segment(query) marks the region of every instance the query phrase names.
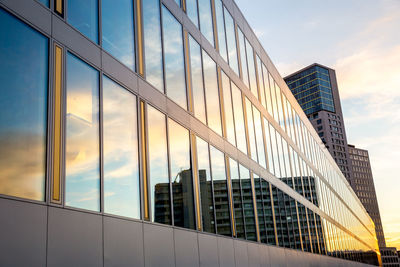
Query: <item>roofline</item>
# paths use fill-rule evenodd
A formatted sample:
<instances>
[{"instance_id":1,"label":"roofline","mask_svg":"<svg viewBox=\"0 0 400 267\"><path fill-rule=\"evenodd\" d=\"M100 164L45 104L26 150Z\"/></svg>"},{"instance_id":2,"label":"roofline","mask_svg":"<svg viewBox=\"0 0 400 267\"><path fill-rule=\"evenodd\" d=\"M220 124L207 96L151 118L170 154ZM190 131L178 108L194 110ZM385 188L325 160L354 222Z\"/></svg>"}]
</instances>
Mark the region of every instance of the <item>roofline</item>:
<instances>
[{"instance_id":1,"label":"roofline","mask_svg":"<svg viewBox=\"0 0 400 267\"><path fill-rule=\"evenodd\" d=\"M321 64L317 63L313 63L313 64L307 66L295 72L284 77L282 78L285 80L290 77L302 72L312 67L317 66L325 68L332 71L336 71L335 70L331 68Z\"/></svg>"}]
</instances>

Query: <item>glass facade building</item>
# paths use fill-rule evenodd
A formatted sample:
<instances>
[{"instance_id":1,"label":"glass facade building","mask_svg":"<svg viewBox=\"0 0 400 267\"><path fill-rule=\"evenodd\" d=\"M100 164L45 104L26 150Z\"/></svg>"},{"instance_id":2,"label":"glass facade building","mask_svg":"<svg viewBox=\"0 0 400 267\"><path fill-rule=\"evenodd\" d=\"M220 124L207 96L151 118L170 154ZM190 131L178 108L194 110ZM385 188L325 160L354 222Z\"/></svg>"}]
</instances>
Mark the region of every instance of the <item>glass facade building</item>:
<instances>
[{"instance_id":1,"label":"glass facade building","mask_svg":"<svg viewBox=\"0 0 400 267\"><path fill-rule=\"evenodd\" d=\"M119 262L150 266L224 265L248 265L256 260L261 264L275 266L272 259L279 263L299 253L320 263L345 261L347 265L358 266L358 262L379 265L380 259L374 224L271 61L232 0L169 0L97 1L56 0L48 1L25 0L17 2L0 2L0 82L2 89L0 110L0 231L7 248L0 259L0 265L24 265L25 260L32 266L110 266ZM318 96L322 105L330 106L328 89L325 95ZM325 73L317 71L314 78L321 83L326 81ZM25 257L15 257L18 249Z\"/></svg>"}]
</instances>

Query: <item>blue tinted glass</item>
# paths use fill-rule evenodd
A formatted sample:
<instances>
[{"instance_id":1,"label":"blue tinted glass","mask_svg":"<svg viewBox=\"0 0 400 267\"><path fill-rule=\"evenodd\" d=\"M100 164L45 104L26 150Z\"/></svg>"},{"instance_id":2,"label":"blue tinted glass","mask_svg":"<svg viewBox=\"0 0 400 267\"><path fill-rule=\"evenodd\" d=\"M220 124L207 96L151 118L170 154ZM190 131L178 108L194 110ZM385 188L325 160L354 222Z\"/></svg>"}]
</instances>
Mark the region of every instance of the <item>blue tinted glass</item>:
<instances>
[{"instance_id":1,"label":"blue tinted glass","mask_svg":"<svg viewBox=\"0 0 400 267\"><path fill-rule=\"evenodd\" d=\"M175 0L175 1L179 7L180 6L181 6L180 0Z\"/></svg>"},{"instance_id":2,"label":"blue tinted glass","mask_svg":"<svg viewBox=\"0 0 400 267\"><path fill-rule=\"evenodd\" d=\"M103 75L103 130L104 164L104 212L136 218L140 219L140 191L138 161L137 111L136 110L136 97L125 89Z\"/></svg>"},{"instance_id":3,"label":"blue tinted glass","mask_svg":"<svg viewBox=\"0 0 400 267\"><path fill-rule=\"evenodd\" d=\"M187 108L186 93L184 62L183 48L182 31L182 27L180 24L167 9L163 5L163 15L162 20L163 24L164 46L165 75L166 92L168 96L178 104L185 109Z\"/></svg>"},{"instance_id":4,"label":"blue tinted glass","mask_svg":"<svg viewBox=\"0 0 400 267\"><path fill-rule=\"evenodd\" d=\"M100 196L99 189L100 185L99 146L99 74L100 73L71 54L67 55L67 89L66 134L66 204L70 206L97 211L100 209Z\"/></svg>"},{"instance_id":5,"label":"blue tinted glass","mask_svg":"<svg viewBox=\"0 0 400 267\"><path fill-rule=\"evenodd\" d=\"M45 5L47 7L49 7L49 0L38 0Z\"/></svg>"},{"instance_id":6,"label":"blue tinted glass","mask_svg":"<svg viewBox=\"0 0 400 267\"><path fill-rule=\"evenodd\" d=\"M134 23L133 0L120 0L116 2L115 0L102 0L102 47L123 63L133 70L135 65L134 28Z\"/></svg>"},{"instance_id":7,"label":"blue tinted glass","mask_svg":"<svg viewBox=\"0 0 400 267\"><path fill-rule=\"evenodd\" d=\"M226 62L228 62L227 53L226 41L225 34L224 15L223 10L223 5L221 0L216 0L215 3L216 20L219 46L219 52Z\"/></svg>"},{"instance_id":8,"label":"blue tinted glass","mask_svg":"<svg viewBox=\"0 0 400 267\"><path fill-rule=\"evenodd\" d=\"M146 76L146 80L162 92L164 92L163 83L162 56L161 37L160 14L160 8L158 0L147 0L143 2L143 20L144 40L145 60Z\"/></svg>"},{"instance_id":9,"label":"blue tinted glass","mask_svg":"<svg viewBox=\"0 0 400 267\"><path fill-rule=\"evenodd\" d=\"M214 46L214 42L213 23L212 10L211 5L211 1L209 0L198 0L199 11L200 23L200 28L201 32L207 39L211 44L213 46Z\"/></svg>"},{"instance_id":10,"label":"blue tinted glass","mask_svg":"<svg viewBox=\"0 0 400 267\"><path fill-rule=\"evenodd\" d=\"M70 24L94 42L98 44L98 0L68 0L67 3L68 7L67 20Z\"/></svg>"},{"instance_id":11,"label":"blue tinted glass","mask_svg":"<svg viewBox=\"0 0 400 267\"><path fill-rule=\"evenodd\" d=\"M239 75L238 56L236 44L236 40L235 29L234 20L225 7L224 8L225 23L226 31L226 37L228 53L229 62L229 66L234 70L237 75Z\"/></svg>"},{"instance_id":12,"label":"blue tinted glass","mask_svg":"<svg viewBox=\"0 0 400 267\"><path fill-rule=\"evenodd\" d=\"M191 20L196 26L196 27L200 26L198 24L198 13L197 4L197 0L186 0L186 12L188 16Z\"/></svg>"},{"instance_id":13,"label":"blue tinted glass","mask_svg":"<svg viewBox=\"0 0 400 267\"><path fill-rule=\"evenodd\" d=\"M48 39L4 11L0 8L0 82L1 86L0 103L0 194L4 194L37 200L44 200L46 148L46 120L48 76Z\"/></svg>"}]
</instances>

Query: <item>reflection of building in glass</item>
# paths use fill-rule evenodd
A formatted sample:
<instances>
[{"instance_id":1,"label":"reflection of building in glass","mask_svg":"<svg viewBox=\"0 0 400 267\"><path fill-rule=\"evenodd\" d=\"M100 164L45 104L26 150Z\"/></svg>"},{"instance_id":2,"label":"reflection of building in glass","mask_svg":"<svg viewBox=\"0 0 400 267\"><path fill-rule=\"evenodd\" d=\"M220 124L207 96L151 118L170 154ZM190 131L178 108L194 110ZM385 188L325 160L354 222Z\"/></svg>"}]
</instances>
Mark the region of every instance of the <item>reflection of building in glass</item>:
<instances>
[{"instance_id":1,"label":"reflection of building in glass","mask_svg":"<svg viewBox=\"0 0 400 267\"><path fill-rule=\"evenodd\" d=\"M382 260L382 266L398 267L400 266L400 261L397 249L394 247L385 247L380 249Z\"/></svg>"}]
</instances>

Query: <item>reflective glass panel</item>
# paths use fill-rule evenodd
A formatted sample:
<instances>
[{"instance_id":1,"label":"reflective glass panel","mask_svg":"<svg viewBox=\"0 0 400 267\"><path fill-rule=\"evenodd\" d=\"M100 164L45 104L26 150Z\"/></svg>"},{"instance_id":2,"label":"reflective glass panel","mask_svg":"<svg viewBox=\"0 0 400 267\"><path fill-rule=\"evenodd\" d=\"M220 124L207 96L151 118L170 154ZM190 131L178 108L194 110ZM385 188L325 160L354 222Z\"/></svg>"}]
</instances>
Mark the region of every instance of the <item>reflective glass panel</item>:
<instances>
[{"instance_id":1,"label":"reflective glass panel","mask_svg":"<svg viewBox=\"0 0 400 267\"><path fill-rule=\"evenodd\" d=\"M185 109L187 108L185 73L182 32L182 26L173 16L166 7L162 6L163 14L162 18L163 26L164 55L165 73L165 78L166 94L175 102Z\"/></svg>"},{"instance_id":2,"label":"reflective glass panel","mask_svg":"<svg viewBox=\"0 0 400 267\"><path fill-rule=\"evenodd\" d=\"M198 162L198 170L200 185L201 208L202 212L202 220L203 230L206 232L215 233L215 218L213 200L213 194L211 177L210 170L209 151L208 147L208 143L199 138L196 138L197 142Z\"/></svg>"},{"instance_id":3,"label":"reflective glass panel","mask_svg":"<svg viewBox=\"0 0 400 267\"><path fill-rule=\"evenodd\" d=\"M256 55L257 69L258 79L259 83L260 101L262 105L263 105L265 109L267 109L265 97L265 92L263 79L262 68L262 63L258 55Z\"/></svg>"},{"instance_id":4,"label":"reflective glass panel","mask_svg":"<svg viewBox=\"0 0 400 267\"><path fill-rule=\"evenodd\" d=\"M193 99L193 104L195 117L197 118L205 124L206 124L206 115L204 95L204 89L202 68L201 55L201 49L199 44L189 35L190 62L191 72L192 89Z\"/></svg>"},{"instance_id":5,"label":"reflective glass panel","mask_svg":"<svg viewBox=\"0 0 400 267\"><path fill-rule=\"evenodd\" d=\"M251 158L255 161L257 162L257 155L256 144L254 126L252 109L252 105L246 96L245 100L246 102L245 104L246 108L248 136L249 137L250 149Z\"/></svg>"},{"instance_id":6,"label":"reflective glass panel","mask_svg":"<svg viewBox=\"0 0 400 267\"><path fill-rule=\"evenodd\" d=\"M226 30L227 49L228 51L229 66L233 69L236 74L239 75L238 58L236 43L235 25L232 17L226 8L224 7L225 24Z\"/></svg>"},{"instance_id":7,"label":"reflective glass panel","mask_svg":"<svg viewBox=\"0 0 400 267\"><path fill-rule=\"evenodd\" d=\"M273 116L273 112L271 104L271 96L269 79L269 75L267 69L263 63L262 65L263 77L265 92L265 98L266 104L265 102L266 108L267 110L270 115Z\"/></svg>"},{"instance_id":8,"label":"reflective glass panel","mask_svg":"<svg viewBox=\"0 0 400 267\"><path fill-rule=\"evenodd\" d=\"M263 206L263 200L261 183L262 177L261 179L258 175L254 174L254 185L256 200L257 213L258 217L259 230L261 242L266 243L267 243L266 226L265 222L265 218Z\"/></svg>"},{"instance_id":9,"label":"reflective glass panel","mask_svg":"<svg viewBox=\"0 0 400 267\"><path fill-rule=\"evenodd\" d=\"M264 130L265 136L266 146L268 161L268 165L269 171L273 174L275 174L273 158L272 146L271 141L270 128L268 120L264 117L264 124L265 132Z\"/></svg>"},{"instance_id":10,"label":"reflective glass panel","mask_svg":"<svg viewBox=\"0 0 400 267\"><path fill-rule=\"evenodd\" d=\"M240 56L242 72L242 78L244 83L250 88L249 81L247 63L247 59L245 45L245 40L244 36L242 32L238 27L237 29L238 35L238 39L240 52Z\"/></svg>"},{"instance_id":11,"label":"reflective glass panel","mask_svg":"<svg viewBox=\"0 0 400 267\"><path fill-rule=\"evenodd\" d=\"M102 44L103 48L120 61L134 71L135 61L134 32L134 18L133 1L129 0L120 0L117 4L115 0L101 0L102 10Z\"/></svg>"},{"instance_id":12,"label":"reflective glass panel","mask_svg":"<svg viewBox=\"0 0 400 267\"><path fill-rule=\"evenodd\" d=\"M49 7L49 0L38 0L45 5L47 7Z\"/></svg>"},{"instance_id":13,"label":"reflective glass panel","mask_svg":"<svg viewBox=\"0 0 400 267\"><path fill-rule=\"evenodd\" d=\"M213 181L214 193L215 209L217 229L217 233L223 235L231 236L230 212L229 207L229 203L227 182L225 166L225 159L223 153L212 146L210 146L211 166L212 177Z\"/></svg>"},{"instance_id":14,"label":"reflective glass panel","mask_svg":"<svg viewBox=\"0 0 400 267\"><path fill-rule=\"evenodd\" d=\"M213 18L212 14L211 1L209 0L198 0L199 15L200 21L200 28L201 32L211 44L213 46L214 46L214 42L213 23Z\"/></svg>"},{"instance_id":15,"label":"reflective glass panel","mask_svg":"<svg viewBox=\"0 0 400 267\"><path fill-rule=\"evenodd\" d=\"M274 219L272 207L272 201L269 183L263 179L261 179L262 200L263 204L266 228L266 241L264 238L264 243L265 241L269 244L276 245L275 232Z\"/></svg>"},{"instance_id":16,"label":"reflective glass panel","mask_svg":"<svg viewBox=\"0 0 400 267\"><path fill-rule=\"evenodd\" d=\"M66 137L66 205L74 207L98 211L100 210L100 166L99 143L99 72L83 62L71 54L67 54L67 78L66 82L67 86Z\"/></svg>"},{"instance_id":17,"label":"reflective glass panel","mask_svg":"<svg viewBox=\"0 0 400 267\"><path fill-rule=\"evenodd\" d=\"M70 24L91 40L96 43L98 43L98 0L84 0L86 1L78 0L67 0L67 22Z\"/></svg>"},{"instance_id":18,"label":"reflective glass panel","mask_svg":"<svg viewBox=\"0 0 400 267\"><path fill-rule=\"evenodd\" d=\"M175 0L175 1L179 7L180 5L181 7L181 3L180 0Z\"/></svg>"},{"instance_id":19,"label":"reflective glass panel","mask_svg":"<svg viewBox=\"0 0 400 267\"><path fill-rule=\"evenodd\" d=\"M255 66L254 57L253 48L250 44L246 38L245 41L245 42L247 54L247 58L249 75L249 81L250 89L254 96L258 99L257 84Z\"/></svg>"},{"instance_id":20,"label":"reflective glass panel","mask_svg":"<svg viewBox=\"0 0 400 267\"><path fill-rule=\"evenodd\" d=\"M171 224L172 222L171 214L170 191L168 168L167 141L166 138L166 120L165 115L148 105L147 115L148 119L148 131L149 171L150 189L151 207L152 221L165 224Z\"/></svg>"},{"instance_id":21,"label":"reflective glass panel","mask_svg":"<svg viewBox=\"0 0 400 267\"><path fill-rule=\"evenodd\" d=\"M256 138L257 150L258 156L258 160L259 164L265 168L266 168L265 150L264 147L263 128L261 122L261 114L255 106L253 106L254 123Z\"/></svg>"},{"instance_id":22,"label":"reflective glass panel","mask_svg":"<svg viewBox=\"0 0 400 267\"><path fill-rule=\"evenodd\" d=\"M244 218L243 207L242 202L241 189L240 178L239 174L238 163L234 160L230 158L230 171L232 187L233 203L234 212L235 220L236 233L236 237L239 238L245 239Z\"/></svg>"},{"instance_id":23,"label":"reflective glass panel","mask_svg":"<svg viewBox=\"0 0 400 267\"><path fill-rule=\"evenodd\" d=\"M214 61L209 57L207 53L203 51L203 68L205 87L206 101L208 124L208 126L212 129L217 133L222 136L221 116L220 111L220 106L218 85L217 72L216 65Z\"/></svg>"},{"instance_id":24,"label":"reflective glass panel","mask_svg":"<svg viewBox=\"0 0 400 267\"><path fill-rule=\"evenodd\" d=\"M172 188L174 216L174 225L176 226L193 229L195 228L194 198L193 197L193 184L190 154L189 131L169 118L168 123L170 155L170 169Z\"/></svg>"},{"instance_id":25,"label":"reflective glass panel","mask_svg":"<svg viewBox=\"0 0 400 267\"><path fill-rule=\"evenodd\" d=\"M46 137L48 74L48 39L0 8L0 82L1 86L0 103L0 194L9 195L43 201L45 196Z\"/></svg>"},{"instance_id":26,"label":"reflective glass panel","mask_svg":"<svg viewBox=\"0 0 400 267\"><path fill-rule=\"evenodd\" d=\"M162 92L164 92L163 79L162 54L161 32L160 19L160 8L158 0L148 0L142 1L143 7L143 20L144 42L145 65L146 75L146 80L150 83L156 88Z\"/></svg>"},{"instance_id":27,"label":"reflective glass panel","mask_svg":"<svg viewBox=\"0 0 400 267\"><path fill-rule=\"evenodd\" d=\"M247 145L245 129L244 115L243 110L242 97L240 89L232 82L231 81L232 91L233 108L234 114L235 124L236 134L237 148L243 152L243 153L247 154Z\"/></svg>"},{"instance_id":28,"label":"reflective glass panel","mask_svg":"<svg viewBox=\"0 0 400 267\"><path fill-rule=\"evenodd\" d=\"M249 170L243 166L239 164L240 175L243 204L244 213L245 217L246 239L249 240L256 241L257 239L255 222L254 206L252 190L251 179Z\"/></svg>"},{"instance_id":29,"label":"reflective glass panel","mask_svg":"<svg viewBox=\"0 0 400 267\"><path fill-rule=\"evenodd\" d=\"M138 137L137 120L136 97L128 91L109 79L103 75L103 122L104 176L104 212L140 219L140 191L138 161Z\"/></svg>"},{"instance_id":30,"label":"reflective glass panel","mask_svg":"<svg viewBox=\"0 0 400 267\"><path fill-rule=\"evenodd\" d=\"M218 39L219 52L223 59L227 62L228 62L227 54L226 39L225 32L224 17L222 0L215 0L214 3L215 4L216 22L217 27Z\"/></svg>"},{"instance_id":31,"label":"reflective glass panel","mask_svg":"<svg viewBox=\"0 0 400 267\"><path fill-rule=\"evenodd\" d=\"M230 143L234 145L236 144L235 139L235 132L234 125L233 110L231 94L230 81L227 75L222 71L221 72L221 76L223 91L223 95L225 114L225 121L227 138Z\"/></svg>"},{"instance_id":32,"label":"reflective glass panel","mask_svg":"<svg viewBox=\"0 0 400 267\"><path fill-rule=\"evenodd\" d=\"M198 13L197 4L197 0L186 0L186 12L188 16L191 20L196 26L197 27L199 26L198 21Z\"/></svg>"}]
</instances>

